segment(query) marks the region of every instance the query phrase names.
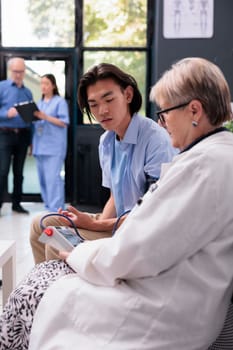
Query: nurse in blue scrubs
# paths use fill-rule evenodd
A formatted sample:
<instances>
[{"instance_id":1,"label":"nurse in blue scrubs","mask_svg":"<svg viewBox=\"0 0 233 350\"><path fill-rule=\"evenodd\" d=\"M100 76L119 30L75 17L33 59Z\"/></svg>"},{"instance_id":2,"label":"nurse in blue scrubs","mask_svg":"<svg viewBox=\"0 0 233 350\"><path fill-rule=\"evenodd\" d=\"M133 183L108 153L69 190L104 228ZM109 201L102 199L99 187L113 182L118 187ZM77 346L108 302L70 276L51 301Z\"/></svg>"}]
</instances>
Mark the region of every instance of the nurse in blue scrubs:
<instances>
[{"instance_id":1,"label":"nurse in blue scrubs","mask_svg":"<svg viewBox=\"0 0 233 350\"><path fill-rule=\"evenodd\" d=\"M61 171L63 166L67 150L67 127L69 123L69 114L67 102L59 93L55 77L51 74L46 74L41 77L41 88L42 96L38 103L39 111L35 112L36 117L40 119L34 123L33 144L33 154L36 160L42 199L45 205L45 209L49 211L56 211L60 208L64 208L65 198L64 180L61 175Z\"/></svg>"}]
</instances>

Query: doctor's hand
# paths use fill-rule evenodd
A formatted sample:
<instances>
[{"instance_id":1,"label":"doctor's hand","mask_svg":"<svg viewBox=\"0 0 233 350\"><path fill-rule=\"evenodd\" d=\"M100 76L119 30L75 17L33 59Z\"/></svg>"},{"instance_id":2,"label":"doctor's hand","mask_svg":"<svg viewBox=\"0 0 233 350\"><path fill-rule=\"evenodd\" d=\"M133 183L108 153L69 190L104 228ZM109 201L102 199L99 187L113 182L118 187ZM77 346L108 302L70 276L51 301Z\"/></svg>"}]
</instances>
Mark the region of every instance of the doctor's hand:
<instances>
[{"instance_id":1,"label":"doctor's hand","mask_svg":"<svg viewBox=\"0 0 233 350\"><path fill-rule=\"evenodd\" d=\"M59 251L59 256L62 260L66 260L68 257L70 253L65 251Z\"/></svg>"},{"instance_id":2,"label":"doctor's hand","mask_svg":"<svg viewBox=\"0 0 233 350\"><path fill-rule=\"evenodd\" d=\"M45 112L40 111L36 111L33 113L35 117L36 116L38 119L45 120L49 117L44 113Z\"/></svg>"}]
</instances>

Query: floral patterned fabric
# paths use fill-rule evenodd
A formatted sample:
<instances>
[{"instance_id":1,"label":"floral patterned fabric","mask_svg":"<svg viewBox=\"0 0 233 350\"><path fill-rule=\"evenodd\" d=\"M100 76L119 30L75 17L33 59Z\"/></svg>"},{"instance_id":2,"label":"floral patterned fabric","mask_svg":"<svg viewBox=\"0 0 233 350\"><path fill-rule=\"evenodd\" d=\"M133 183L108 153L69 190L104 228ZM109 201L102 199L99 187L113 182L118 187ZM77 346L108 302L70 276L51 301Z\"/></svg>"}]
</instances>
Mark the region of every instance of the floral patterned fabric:
<instances>
[{"instance_id":1,"label":"floral patterned fabric","mask_svg":"<svg viewBox=\"0 0 233 350\"><path fill-rule=\"evenodd\" d=\"M0 350L24 350L28 349L29 339L32 324L35 312L40 301L48 287L56 280L62 276L69 274L74 273L72 269L62 260L53 260L41 263L35 266L29 274L18 286L11 294L6 304L0 317Z\"/></svg>"}]
</instances>

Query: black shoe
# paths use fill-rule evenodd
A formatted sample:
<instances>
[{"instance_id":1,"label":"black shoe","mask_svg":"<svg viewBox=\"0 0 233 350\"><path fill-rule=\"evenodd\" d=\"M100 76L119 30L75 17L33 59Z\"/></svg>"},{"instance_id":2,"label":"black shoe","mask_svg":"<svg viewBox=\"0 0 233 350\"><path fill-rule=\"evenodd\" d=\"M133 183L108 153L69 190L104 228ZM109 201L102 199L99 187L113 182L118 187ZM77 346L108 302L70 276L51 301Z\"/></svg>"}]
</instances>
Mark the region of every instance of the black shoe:
<instances>
[{"instance_id":1,"label":"black shoe","mask_svg":"<svg viewBox=\"0 0 233 350\"><path fill-rule=\"evenodd\" d=\"M25 209L19 204L18 205L14 205L12 206L12 210L18 213L23 214L29 214L29 211Z\"/></svg>"}]
</instances>

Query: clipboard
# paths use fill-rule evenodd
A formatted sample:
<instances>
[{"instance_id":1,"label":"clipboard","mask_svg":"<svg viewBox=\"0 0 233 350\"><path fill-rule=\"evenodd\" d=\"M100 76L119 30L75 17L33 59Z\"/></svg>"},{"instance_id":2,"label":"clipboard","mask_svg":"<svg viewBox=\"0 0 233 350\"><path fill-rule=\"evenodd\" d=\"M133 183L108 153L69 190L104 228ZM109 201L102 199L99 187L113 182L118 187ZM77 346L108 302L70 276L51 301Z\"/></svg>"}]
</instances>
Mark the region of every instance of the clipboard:
<instances>
[{"instance_id":1,"label":"clipboard","mask_svg":"<svg viewBox=\"0 0 233 350\"><path fill-rule=\"evenodd\" d=\"M35 117L33 113L36 111L40 111L39 110L35 102L33 101L28 101L17 104L14 105L20 116L26 123L30 123L33 121L35 121L39 119Z\"/></svg>"}]
</instances>

